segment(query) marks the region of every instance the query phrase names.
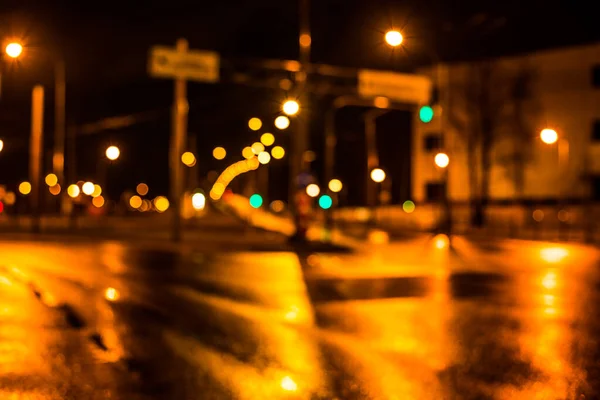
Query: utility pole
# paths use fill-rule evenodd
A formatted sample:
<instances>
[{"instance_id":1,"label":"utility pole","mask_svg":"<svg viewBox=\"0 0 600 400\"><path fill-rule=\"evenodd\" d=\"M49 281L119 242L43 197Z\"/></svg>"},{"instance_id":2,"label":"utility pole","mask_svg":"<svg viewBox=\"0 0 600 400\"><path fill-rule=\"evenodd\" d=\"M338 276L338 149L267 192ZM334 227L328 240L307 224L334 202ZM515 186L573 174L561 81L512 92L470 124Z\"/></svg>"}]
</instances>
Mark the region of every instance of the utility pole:
<instances>
[{"instance_id":1,"label":"utility pole","mask_svg":"<svg viewBox=\"0 0 600 400\"><path fill-rule=\"evenodd\" d=\"M181 201L184 176L183 171L183 165L180 158L184 151L186 144L186 139L188 108L186 89L186 79L177 76L174 82L174 99L172 115L172 129L170 143L170 168L171 172L170 181L170 191L173 204L172 215L172 240L176 242L181 241ZM186 53L188 50L188 42L184 39L178 39L176 43L176 51L180 53Z\"/></svg>"},{"instance_id":2,"label":"utility pole","mask_svg":"<svg viewBox=\"0 0 600 400\"><path fill-rule=\"evenodd\" d=\"M30 168L29 172L32 189L30 197L31 201L32 218L32 230L36 233L40 233L40 211L41 189L41 170L43 139L43 123L44 101L44 89L42 85L37 85L33 88L32 95L31 134L30 143Z\"/></svg>"},{"instance_id":3,"label":"utility pole","mask_svg":"<svg viewBox=\"0 0 600 400\"><path fill-rule=\"evenodd\" d=\"M295 74L295 91L300 107L300 111L296 121L296 131L293 137L293 146L290 159L291 164L289 180L289 204L293 206L296 193L298 190L298 179L301 173L305 171L305 164L303 160L303 155L308 146L309 126L308 104L309 98L306 92L307 78L307 71L310 60L311 41L309 19L309 0L299 0L299 15L300 19L299 46L299 66L298 70Z\"/></svg>"},{"instance_id":4,"label":"utility pole","mask_svg":"<svg viewBox=\"0 0 600 400\"><path fill-rule=\"evenodd\" d=\"M66 112L65 108L66 96L65 71L65 65L63 61L58 61L55 66L55 116L54 139L54 153L52 159L52 167L54 172L58 178L58 182L62 185L64 189L60 197L65 197L67 188L64 171L65 161L65 116ZM60 205L61 214L66 214L65 202L61 200Z\"/></svg>"}]
</instances>

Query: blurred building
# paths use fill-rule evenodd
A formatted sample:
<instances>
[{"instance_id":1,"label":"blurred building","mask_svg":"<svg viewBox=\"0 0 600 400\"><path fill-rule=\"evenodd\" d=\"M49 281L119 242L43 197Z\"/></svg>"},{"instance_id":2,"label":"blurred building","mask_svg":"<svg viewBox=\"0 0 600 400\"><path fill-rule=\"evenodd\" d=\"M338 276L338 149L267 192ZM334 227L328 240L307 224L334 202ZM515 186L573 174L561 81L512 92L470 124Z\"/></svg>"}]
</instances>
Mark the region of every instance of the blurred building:
<instances>
[{"instance_id":1,"label":"blurred building","mask_svg":"<svg viewBox=\"0 0 600 400\"><path fill-rule=\"evenodd\" d=\"M415 116L415 136L413 141L412 188L414 199L419 202L436 201L443 194L445 187L443 171L434 165L434 157L439 151L447 152L450 158L448 170L448 193L453 202L465 201L481 193L484 166L489 160L489 198L492 203L510 203L521 199L536 202L554 201L561 198L575 201L590 198L600 201L600 44L543 51L525 55L476 62L442 65L422 72L431 77L437 88L438 106L434 106L434 118L428 123L420 122L418 112ZM546 144L540 140L540 131L545 128L555 129L562 143ZM482 146L491 148L487 157L482 155Z\"/></svg>"}]
</instances>

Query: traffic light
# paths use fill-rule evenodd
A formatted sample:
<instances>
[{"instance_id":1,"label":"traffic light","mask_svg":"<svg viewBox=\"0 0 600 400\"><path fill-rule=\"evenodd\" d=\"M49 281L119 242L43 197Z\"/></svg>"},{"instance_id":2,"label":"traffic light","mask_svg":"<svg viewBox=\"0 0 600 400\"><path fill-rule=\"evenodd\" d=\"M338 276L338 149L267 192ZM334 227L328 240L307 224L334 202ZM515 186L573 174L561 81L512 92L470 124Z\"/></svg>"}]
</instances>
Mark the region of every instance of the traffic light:
<instances>
[{"instance_id":1,"label":"traffic light","mask_svg":"<svg viewBox=\"0 0 600 400\"><path fill-rule=\"evenodd\" d=\"M253 194L249 199L249 204L250 202L251 207L256 208L256 209L261 207L263 203L263 200L261 195L257 194Z\"/></svg>"},{"instance_id":2,"label":"traffic light","mask_svg":"<svg viewBox=\"0 0 600 400\"><path fill-rule=\"evenodd\" d=\"M424 123L430 123L434 116L434 112L432 107L428 105L424 106L422 106L419 111L419 116L420 120Z\"/></svg>"},{"instance_id":3,"label":"traffic light","mask_svg":"<svg viewBox=\"0 0 600 400\"><path fill-rule=\"evenodd\" d=\"M320 207L325 210L330 209L333 203L333 202L332 198L328 195L322 195L319 199L319 201L318 202Z\"/></svg>"}]
</instances>

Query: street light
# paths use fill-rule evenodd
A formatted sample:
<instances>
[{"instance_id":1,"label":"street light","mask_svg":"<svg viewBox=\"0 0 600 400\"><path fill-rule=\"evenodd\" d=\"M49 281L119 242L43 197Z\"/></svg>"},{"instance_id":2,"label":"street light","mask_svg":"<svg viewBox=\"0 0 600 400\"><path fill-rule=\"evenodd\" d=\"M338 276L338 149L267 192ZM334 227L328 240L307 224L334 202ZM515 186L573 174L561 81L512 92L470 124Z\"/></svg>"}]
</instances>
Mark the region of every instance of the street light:
<instances>
[{"instance_id":1,"label":"street light","mask_svg":"<svg viewBox=\"0 0 600 400\"><path fill-rule=\"evenodd\" d=\"M116 146L109 146L106 150L105 155L106 153L106 156L109 160L114 161L118 159L120 155L120 151L118 147Z\"/></svg>"},{"instance_id":2,"label":"street light","mask_svg":"<svg viewBox=\"0 0 600 400\"><path fill-rule=\"evenodd\" d=\"M449 164L449 158L447 154L443 153L437 153L434 159L435 164L439 167L442 168L446 168Z\"/></svg>"},{"instance_id":3,"label":"street light","mask_svg":"<svg viewBox=\"0 0 600 400\"><path fill-rule=\"evenodd\" d=\"M385 35L385 39L388 45L392 47L397 47L401 45L403 41L403 36L399 31L395 30L389 30Z\"/></svg>"},{"instance_id":4,"label":"street light","mask_svg":"<svg viewBox=\"0 0 600 400\"><path fill-rule=\"evenodd\" d=\"M380 168L376 168L372 170L370 176L373 181L377 183L380 183L384 181L386 177L386 173Z\"/></svg>"},{"instance_id":5,"label":"street light","mask_svg":"<svg viewBox=\"0 0 600 400\"><path fill-rule=\"evenodd\" d=\"M17 58L21 55L23 50L23 46L19 43L15 42L11 42L6 46L5 51L8 56L12 58Z\"/></svg>"},{"instance_id":6,"label":"street light","mask_svg":"<svg viewBox=\"0 0 600 400\"><path fill-rule=\"evenodd\" d=\"M288 100L283 103L282 108L283 111L286 115L291 116L296 115L299 111L300 107L298 102L295 100Z\"/></svg>"},{"instance_id":7,"label":"street light","mask_svg":"<svg viewBox=\"0 0 600 400\"><path fill-rule=\"evenodd\" d=\"M546 144L552 144L558 141L558 135L556 131L554 129L546 128L547 129L543 129L540 133L540 137L542 141Z\"/></svg>"},{"instance_id":8,"label":"street light","mask_svg":"<svg viewBox=\"0 0 600 400\"><path fill-rule=\"evenodd\" d=\"M2 140L0 140L0 151L4 150L3 149L4 144Z\"/></svg>"}]
</instances>

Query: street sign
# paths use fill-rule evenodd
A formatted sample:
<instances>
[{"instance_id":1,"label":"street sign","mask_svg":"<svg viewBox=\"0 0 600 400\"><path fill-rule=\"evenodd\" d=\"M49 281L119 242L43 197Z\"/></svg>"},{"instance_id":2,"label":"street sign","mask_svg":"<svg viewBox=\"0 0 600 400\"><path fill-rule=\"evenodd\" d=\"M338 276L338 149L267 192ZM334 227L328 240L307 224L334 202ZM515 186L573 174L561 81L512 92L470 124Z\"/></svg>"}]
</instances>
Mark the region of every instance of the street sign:
<instances>
[{"instance_id":1,"label":"street sign","mask_svg":"<svg viewBox=\"0 0 600 400\"><path fill-rule=\"evenodd\" d=\"M358 91L360 96L367 97L376 97L383 96L397 101L414 104L428 104L430 100L432 83L429 78L419 75L388 72L371 70L359 70L358 75Z\"/></svg>"},{"instance_id":2,"label":"street sign","mask_svg":"<svg viewBox=\"0 0 600 400\"><path fill-rule=\"evenodd\" d=\"M149 64L149 72L151 76L162 78L175 78L205 82L214 83L219 80L219 66L220 62L218 53L207 51L192 50L183 52L179 52L174 48L162 46L156 46L151 49Z\"/></svg>"}]
</instances>

